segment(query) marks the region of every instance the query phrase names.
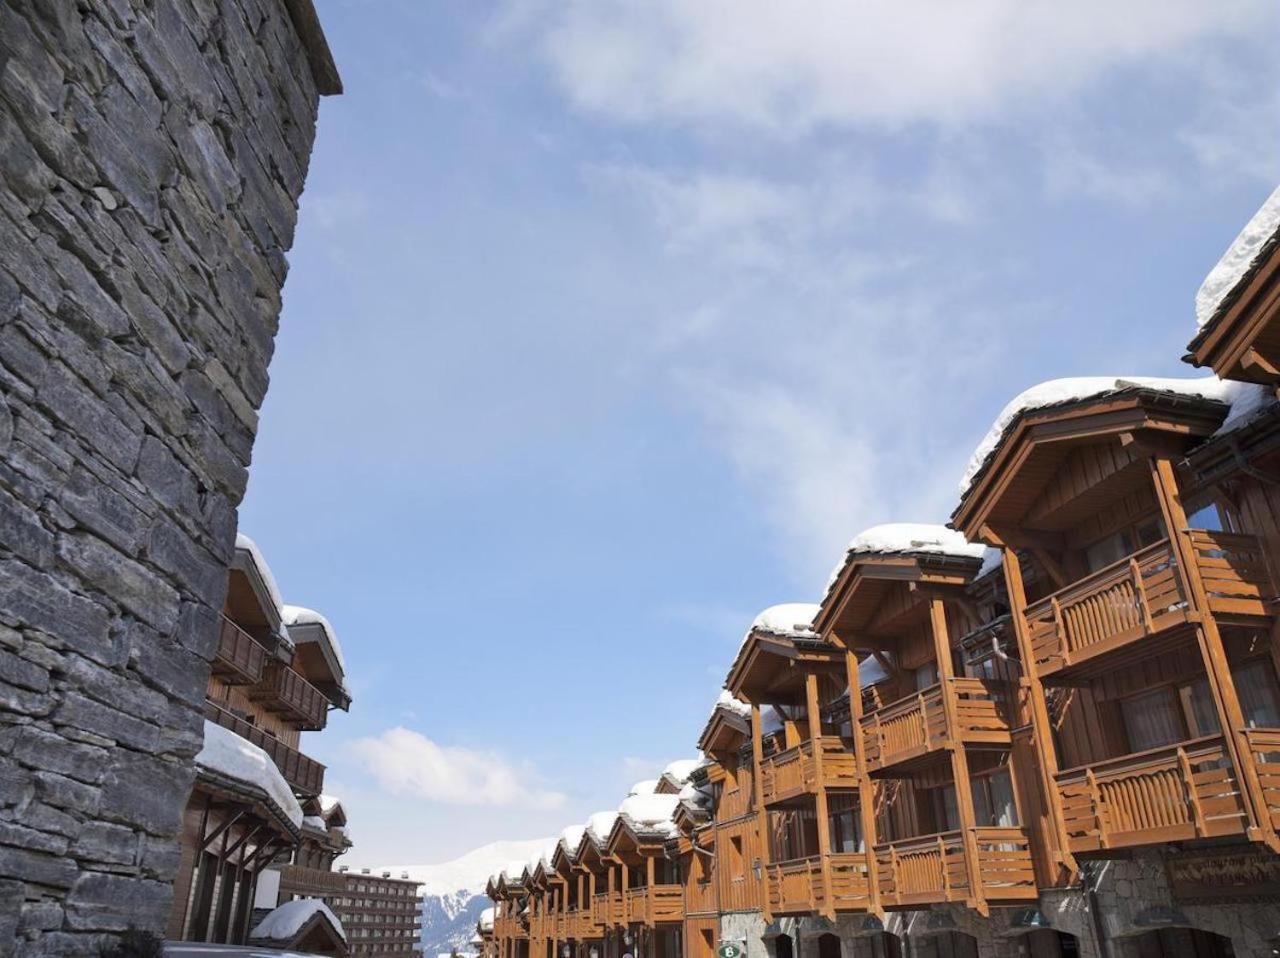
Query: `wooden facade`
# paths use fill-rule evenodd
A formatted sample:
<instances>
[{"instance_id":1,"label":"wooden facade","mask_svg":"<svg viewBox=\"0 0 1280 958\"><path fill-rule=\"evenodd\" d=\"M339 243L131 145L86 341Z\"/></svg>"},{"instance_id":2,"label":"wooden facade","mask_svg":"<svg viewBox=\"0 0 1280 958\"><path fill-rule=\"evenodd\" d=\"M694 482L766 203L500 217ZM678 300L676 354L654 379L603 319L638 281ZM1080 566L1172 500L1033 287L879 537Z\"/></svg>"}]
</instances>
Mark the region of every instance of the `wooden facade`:
<instances>
[{"instance_id":1,"label":"wooden facade","mask_svg":"<svg viewBox=\"0 0 1280 958\"><path fill-rule=\"evenodd\" d=\"M1109 381L1053 401L1026 400L984 450L947 527L880 526L855 539L819 605L767 609L748 633L698 743L705 759L681 794L673 839L647 842L619 819L606 839L586 831L577 847L558 852L559 885L537 874L509 875L494 883L493 957L668 958L673 941L687 958L708 958L743 925L728 919L752 914L773 958L789 954L797 920L822 938L809 958L840 954L840 932L857 955L917 954L1218 956L1272 953L1280 898L1280 409L1271 392L1280 386L1280 240L1273 236L1191 344L1188 360L1248 386L1225 390L1221 381ZM1169 877L1134 886L1153 899L1127 904L1126 917L1102 913L1098 890L1110 870L1141 860ZM664 925L680 931L670 941L645 934Z\"/></svg>"},{"instance_id":2,"label":"wooden facade","mask_svg":"<svg viewBox=\"0 0 1280 958\"><path fill-rule=\"evenodd\" d=\"M271 574L254 546L242 537L233 562L205 704L206 724L224 729L263 753L283 782L282 789L292 794L291 808L283 808L281 795L233 773L197 759L197 778L185 811L179 872L166 936L174 940L243 944L263 910L296 898L326 898L343 882L332 870L335 859L349 848L344 811L322 795L324 767L301 751L301 732L324 729L329 708L349 706L341 669L335 669L336 654L319 655L313 645L333 643L313 634L294 636L285 620ZM279 886L265 897L259 893L260 877L268 871Z\"/></svg>"}]
</instances>

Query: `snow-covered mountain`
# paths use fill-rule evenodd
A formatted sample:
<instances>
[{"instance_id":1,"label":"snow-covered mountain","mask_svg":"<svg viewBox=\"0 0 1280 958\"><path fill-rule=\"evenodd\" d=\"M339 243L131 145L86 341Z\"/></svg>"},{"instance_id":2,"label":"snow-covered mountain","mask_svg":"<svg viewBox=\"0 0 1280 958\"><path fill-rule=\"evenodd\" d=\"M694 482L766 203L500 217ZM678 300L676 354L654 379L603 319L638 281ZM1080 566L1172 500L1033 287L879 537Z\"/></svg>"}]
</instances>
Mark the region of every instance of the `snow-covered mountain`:
<instances>
[{"instance_id":1,"label":"snow-covered mountain","mask_svg":"<svg viewBox=\"0 0 1280 958\"><path fill-rule=\"evenodd\" d=\"M376 875L385 870L396 876L406 871L410 878L421 883L422 947L426 956L447 954L456 947L460 952L470 951L469 941L474 934L479 913L490 903L484 893L488 877L513 861L524 861L539 853L550 842L549 838L528 841L499 841L480 847L452 861L433 865L386 865L371 869Z\"/></svg>"}]
</instances>

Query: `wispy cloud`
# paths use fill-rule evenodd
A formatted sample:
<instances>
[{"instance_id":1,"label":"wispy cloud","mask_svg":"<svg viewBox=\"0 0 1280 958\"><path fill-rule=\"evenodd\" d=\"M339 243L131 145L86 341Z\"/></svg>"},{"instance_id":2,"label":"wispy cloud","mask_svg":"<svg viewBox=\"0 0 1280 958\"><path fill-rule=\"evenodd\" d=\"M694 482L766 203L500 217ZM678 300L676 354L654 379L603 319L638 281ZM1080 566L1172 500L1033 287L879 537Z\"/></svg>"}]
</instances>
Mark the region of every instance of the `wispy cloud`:
<instances>
[{"instance_id":1,"label":"wispy cloud","mask_svg":"<svg viewBox=\"0 0 1280 958\"><path fill-rule=\"evenodd\" d=\"M965 4L874 0L851 5L843 0L820 0L800 8L763 0L660 0L640 5L622 0L566 0L556 4L518 0L507 5L501 19L506 33L532 29L563 90L580 108L630 122L662 121L731 123L788 134L827 124L868 122L890 126L919 121L950 123L987 117L1010 105L1041 102L1074 92L1116 68L1183 52L1203 40L1236 35L1260 25L1270 6L1260 0L1221 5L1192 0L1131 0L1118 16L1114 3L1092 0L1063 5L991 0Z\"/></svg>"},{"instance_id":2,"label":"wispy cloud","mask_svg":"<svg viewBox=\"0 0 1280 958\"><path fill-rule=\"evenodd\" d=\"M374 777L382 787L395 794L444 804L468 806L523 806L545 809L561 807L567 799L563 793L543 787L535 771L526 764L512 762L495 752L439 744L416 731L398 725L377 735L356 740L348 750L348 756Z\"/></svg>"}]
</instances>

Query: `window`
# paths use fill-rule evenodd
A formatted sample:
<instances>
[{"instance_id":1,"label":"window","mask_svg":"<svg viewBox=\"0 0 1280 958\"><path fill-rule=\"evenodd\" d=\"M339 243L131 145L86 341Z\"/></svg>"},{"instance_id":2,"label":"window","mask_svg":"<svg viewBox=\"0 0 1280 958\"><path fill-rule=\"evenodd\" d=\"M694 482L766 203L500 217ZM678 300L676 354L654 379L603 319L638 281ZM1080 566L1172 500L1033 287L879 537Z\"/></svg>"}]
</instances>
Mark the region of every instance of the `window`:
<instances>
[{"instance_id":1,"label":"window","mask_svg":"<svg viewBox=\"0 0 1280 958\"><path fill-rule=\"evenodd\" d=\"M1233 679L1247 726L1251 728L1280 728L1280 696L1277 692L1274 670L1268 660L1256 659L1232 669Z\"/></svg>"},{"instance_id":2,"label":"window","mask_svg":"<svg viewBox=\"0 0 1280 958\"><path fill-rule=\"evenodd\" d=\"M975 813L975 821L978 826L1014 827L1019 824L1009 769L1005 767L988 774L976 777L971 780L971 788Z\"/></svg>"},{"instance_id":3,"label":"window","mask_svg":"<svg viewBox=\"0 0 1280 958\"><path fill-rule=\"evenodd\" d=\"M955 791L952 785L922 789L918 792L920 805L923 833L927 834L951 831L959 828L959 819Z\"/></svg>"},{"instance_id":4,"label":"window","mask_svg":"<svg viewBox=\"0 0 1280 958\"><path fill-rule=\"evenodd\" d=\"M915 686L918 692L931 688L939 683L939 676L937 664L933 662L929 662L915 669Z\"/></svg>"},{"instance_id":5,"label":"window","mask_svg":"<svg viewBox=\"0 0 1280 958\"><path fill-rule=\"evenodd\" d=\"M828 798L831 850L835 853L857 852L864 850L861 834L856 799L852 793L838 792L830 792Z\"/></svg>"},{"instance_id":6,"label":"window","mask_svg":"<svg viewBox=\"0 0 1280 958\"><path fill-rule=\"evenodd\" d=\"M1189 528L1213 531L1223 531L1225 527L1221 513L1216 503L1210 503L1202 506L1187 514L1187 523Z\"/></svg>"},{"instance_id":7,"label":"window","mask_svg":"<svg viewBox=\"0 0 1280 958\"><path fill-rule=\"evenodd\" d=\"M1206 677L1192 681L1158 688L1120 700L1120 712L1130 751L1137 752L1167 746L1187 739L1214 735L1220 730L1216 709Z\"/></svg>"}]
</instances>

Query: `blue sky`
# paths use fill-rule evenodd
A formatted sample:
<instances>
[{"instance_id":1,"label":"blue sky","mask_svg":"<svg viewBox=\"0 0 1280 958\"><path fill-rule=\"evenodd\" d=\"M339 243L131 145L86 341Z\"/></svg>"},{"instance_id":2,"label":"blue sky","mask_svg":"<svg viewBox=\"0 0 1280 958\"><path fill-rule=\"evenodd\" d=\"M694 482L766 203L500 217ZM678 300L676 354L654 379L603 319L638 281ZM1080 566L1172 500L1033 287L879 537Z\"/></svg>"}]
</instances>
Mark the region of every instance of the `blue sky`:
<instances>
[{"instance_id":1,"label":"blue sky","mask_svg":"<svg viewBox=\"0 0 1280 958\"><path fill-rule=\"evenodd\" d=\"M304 746L324 761L353 818L353 865L442 861L492 839L542 836L619 801L629 783L689 754L743 632L763 606L816 599L845 542L870 523L947 518L965 460L1004 402L1044 378L1092 374L1195 375L1178 361L1194 327L1193 295L1204 274L1279 179L1277 16L1261 1L1218 5L1182 0L1037 5L1001 0L965 5L817 0L803 8L759 0L529 0L490 4L417 0L316 0L348 92L324 103L241 526L261 544L289 602L321 609L340 631L356 703Z\"/></svg>"}]
</instances>

